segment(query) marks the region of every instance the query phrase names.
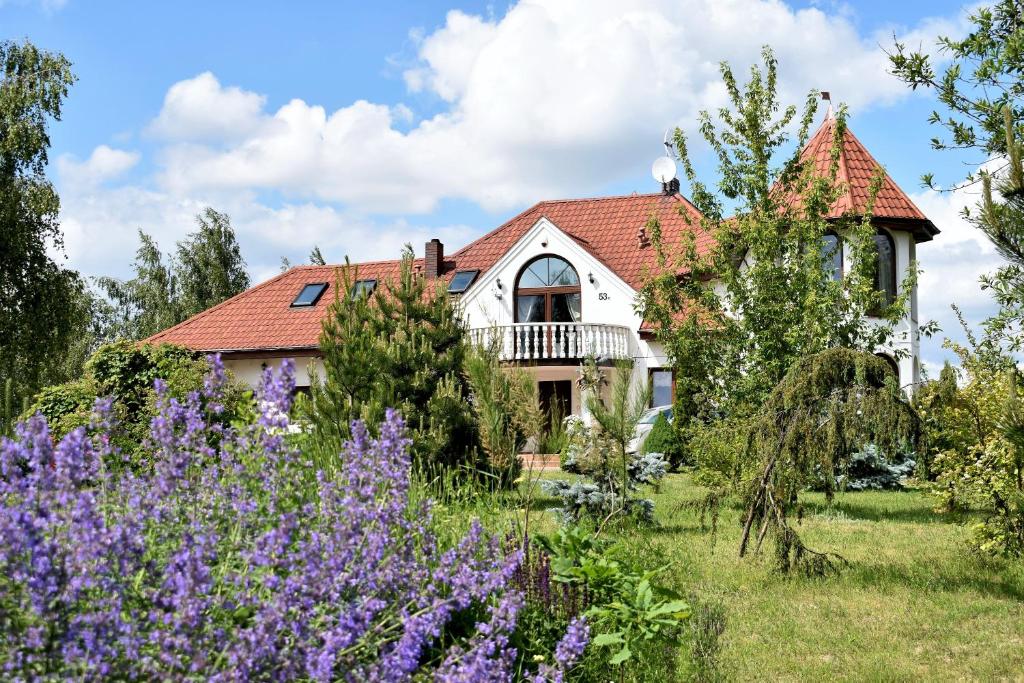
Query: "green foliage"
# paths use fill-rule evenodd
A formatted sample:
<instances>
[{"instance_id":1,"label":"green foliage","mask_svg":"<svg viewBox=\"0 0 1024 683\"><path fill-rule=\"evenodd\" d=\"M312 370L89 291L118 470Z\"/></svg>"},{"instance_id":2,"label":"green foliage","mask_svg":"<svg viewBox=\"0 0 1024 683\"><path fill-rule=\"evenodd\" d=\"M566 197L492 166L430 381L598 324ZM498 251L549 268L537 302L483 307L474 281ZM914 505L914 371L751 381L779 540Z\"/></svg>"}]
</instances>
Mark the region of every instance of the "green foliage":
<instances>
[{"instance_id":1,"label":"green foliage","mask_svg":"<svg viewBox=\"0 0 1024 683\"><path fill-rule=\"evenodd\" d=\"M653 505L649 500L636 498L631 495L643 485L655 485L666 474L665 462L660 455L630 453L628 448L638 423L649 401L649 387L636 392L631 383L631 364L622 361L616 364L607 398L601 395L605 381L602 372L591 357L581 369L581 391L594 422L591 427L573 419L567 434L566 456L562 460L562 470L585 475L592 481L545 480L541 483L544 490L560 499L564 505L559 509L566 521L574 521L583 516L595 517L606 522L615 517L627 517L646 522L653 520Z\"/></svg>"},{"instance_id":2,"label":"green foliage","mask_svg":"<svg viewBox=\"0 0 1024 683\"><path fill-rule=\"evenodd\" d=\"M553 401L551 408L549 418L545 429L539 436L537 448L537 453L552 454L562 454L568 445L569 441L568 429L565 420L565 408L561 402Z\"/></svg>"},{"instance_id":3,"label":"green foliage","mask_svg":"<svg viewBox=\"0 0 1024 683\"><path fill-rule=\"evenodd\" d=\"M678 595L658 582L668 567L645 571L637 569L619 554L622 550L578 526L561 528L555 535L537 537L536 541L550 557L551 572L558 582L586 589L591 605L586 614L591 624L591 646L602 652L608 665L616 667L621 681L628 671L638 668L638 659L642 660L657 648L678 646L686 621L690 615L689 604ZM673 659L661 657L664 662L671 664Z\"/></svg>"},{"instance_id":4,"label":"green foliage","mask_svg":"<svg viewBox=\"0 0 1024 683\"><path fill-rule=\"evenodd\" d=\"M1019 395L1019 372L1010 358L992 351L992 344L979 341L968 334L969 347L947 342L947 346L958 354L965 381L942 394L943 400L935 403L930 415L933 434L930 441L935 452L932 467L935 478L934 491L940 500L940 508L946 510L979 508L985 511L985 518L973 524L971 546L986 554L1024 555L1024 405Z\"/></svg>"},{"instance_id":5,"label":"green foliage","mask_svg":"<svg viewBox=\"0 0 1024 683\"><path fill-rule=\"evenodd\" d=\"M661 453L673 469L685 464L691 464L686 462L686 454L681 439L673 426L663 414L659 414L642 445L641 452L646 453Z\"/></svg>"},{"instance_id":6,"label":"green foliage","mask_svg":"<svg viewBox=\"0 0 1024 683\"><path fill-rule=\"evenodd\" d=\"M181 400L190 392L200 390L209 367L206 360L186 348L170 345L137 345L131 342L123 341L103 345L86 361L84 377L74 381L47 387L40 391L22 417L40 412L47 419L53 436L59 439L75 428L89 424L97 398L112 397L117 424L113 436L122 453L123 462L109 464L117 469L123 466L135 469L147 466L137 458L143 452L152 419L157 412L154 382L158 379L165 381L170 396ZM251 416L253 411L251 391L241 383L230 383L226 390L225 410L221 415L224 424Z\"/></svg>"},{"instance_id":7,"label":"green foliage","mask_svg":"<svg viewBox=\"0 0 1024 683\"><path fill-rule=\"evenodd\" d=\"M468 384L462 373L468 346L465 329L444 287L432 284L413 270L412 248L406 247L397 280L381 282L372 294L356 293L352 288L359 275L356 267L341 268L336 279L335 298L324 321L319 344L323 355L324 377L312 385L307 418L312 427L310 447L321 466L329 467L349 434L349 425L353 419L362 419L368 424L381 424L386 408L397 408L406 420L413 442L413 457L416 468L475 467L479 452L477 426L468 401Z\"/></svg>"},{"instance_id":8,"label":"green foliage","mask_svg":"<svg viewBox=\"0 0 1024 683\"><path fill-rule=\"evenodd\" d=\"M846 349L830 349L799 361L770 395L760 410L740 426L744 449L739 453L735 472L747 511L739 556L745 555L753 530L758 527L756 544L758 549L769 531L775 537L778 568L785 573L797 569L809 574L822 574L834 568L833 556L808 549L787 521L800 491L816 481L823 482L826 495L831 501L838 475L845 474L855 451L863 443L872 443L886 451L895 452L906 444L917 446L920 432L918 417L899 388L887 363L872 354Z\"/></svg>"},{"instance_id":9,"label":"green foliage","mask_svg":"<svg viewBox=\"0 0 1024 683\"><path fill-rule=\"evenodd\" d=\"M13 400L18 404L47 383L66 381L80 371L80 354L69 353L84 336L90 319L84 283L78 273L61 267L50 257L50 250L63 251L63 238L58 221L60 204L57 193L45 174L50 143L49 121L60 121L63 102L75 80L69 61L60 54L43 51L28 42L0 41L0 332L0 378L12 379Z\"/></svg>"},{"instance_id":10,"label":"green foliage","mask_svg":"<svg viewBox=\"0 0 1024 683\"><path fill-rule=\"evenodd\" d=\"M211 307L249 288L250 282L237 240L228 215L208 207L196 216L197 230L177 245L176 277L180 288L180 315L186 319Z\"/></svg>"},{"instance_id":11,"label":"green foliage","mask_svg":"<svg viewBox=\"0 0 1024 683\"><path fill-rule=\"evenodd\" d=\"M496 348L471 348L466 355L464 371L470 387L473 413L476 419L482 448L487 457L487 467L501 488L508 488L518 477L522 468L520 454L530 437L537 438L542 419L538 403L537 387L532 377L520 368L502 368Z\"/></svg>"},{"instance_id":12,"label":"green foliage","mask_svg":"<svg viewBox=\"0 0 1024 683\"><path fill-rule=\"evenodd\" d=\"M931 142L935 149L977 148L987 155L1006 154L1002 108L1009 103L1015 121L1021 121L1024 110L1021 103L1024 89L1020 76L1024 68L1024 18L1017 0L998 0L990 5L974 7L970 15L971 30L961 37L940 36L937 41L939 60L922 47L914 51L898 41L889 57L893 73L911 88L932 91L946 112L932 111L928 122L944 129L948 136L945 140L935 137ZM924 177L931 185L931 175Z\"/></svg>"},{"instance_id":13,"label":"green foliage","mask_svg":"<svg viewBox=\"0 0 1024 683\"><path fill-rule=\"evenodd\" d=\"M691 424L754 413L798 360L835 346L873 351L892 337L894 326L904 318L917 269L913 263L892 302L875 289L876 251L871 215L874 197L884 176L878 168L863 215L828 217L844 188L837 175L840 146L845 129L845 110L840 106L833 123L831 162L825 175L799 156L817 109L817 93L810 92L798 119L796 106L781 107L777 94L777 67L774 55L765 47L763 69L753 68L744 89L740 88L730 67L722 63L721 70L731 105L719 111L717 125L706 111L700 115L701 132L719 160L717 193L699 182L683 131L676 129L674 141L696 207L704 214L701 223L683 235L679 244L665 244L655 218L647 225L661 265L641 290L638 309L653 325L677 372L675 419L680 435L689 438ZM831 252L819 246L828 231L840 235L849 255L849 266L841 279L832 279ZM706 253L697 252L697 236L714 236L715 246Z\"/></svg>"},{"instance_id":14,"label":"green foliage","mask_svg":"<svg viewBox=\"0 0 1024 683\"><path fill-rule=\"evenodd\" d=\"M97 278L96 283L108 299L103 335L106 340L127 339L134 340L143 339L185 320L249 288L249 277L228 216L208 207L196 217L198 229L177 245L177 258L165 256L151 236L139 230L140 245L133 265L135 276L128 280L106 277Z\"/></svg>"}]
</instances>

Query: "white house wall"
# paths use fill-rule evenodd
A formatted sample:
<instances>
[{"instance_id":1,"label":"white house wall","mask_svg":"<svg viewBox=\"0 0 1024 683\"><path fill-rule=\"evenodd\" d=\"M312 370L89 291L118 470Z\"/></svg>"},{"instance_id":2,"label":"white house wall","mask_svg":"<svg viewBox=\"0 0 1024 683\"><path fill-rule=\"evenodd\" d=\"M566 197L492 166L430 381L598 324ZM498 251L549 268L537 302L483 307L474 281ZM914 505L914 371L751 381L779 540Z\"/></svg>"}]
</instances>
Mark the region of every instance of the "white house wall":
<instances>
[{"instance_id":1,"label":"white house wall","mask_svg":"<svg viewBox=\"0 0 1024 683\"><path fill-rule=\"evenodd\" d=\"M625 326L629 331L629 351L634 361L634 385L639 387L646 383L649 369L669 365L658 344L640 339L639 330L643 319L633 310L637 292L599 260L546 218L542 218L509 249L507 253L470 288L460 301L460 309L468 327L475 328L514 324L514 295L516 278L526 264L538 256L551 255L565 259L576 269L581 285L581 322Z\"/></svg>"},{"instance_id":2,"label":"white house wall","mask_svg":"<svg viewBox=\"0 0 1024 683\"><path fill-rule=\"evenodd\" d=\"M323 377L323 364L320 358L307 356L303 357L295 357L280 355L260 358L233 359L229 357L224 358L225 368L232 372L237 379L246 383L255 388L260 385L264 368L271 367L277 370L285 358L292 358L295 365L295 379L297 387L310 387L310 373Z\"/></svg>"}]
</instances>

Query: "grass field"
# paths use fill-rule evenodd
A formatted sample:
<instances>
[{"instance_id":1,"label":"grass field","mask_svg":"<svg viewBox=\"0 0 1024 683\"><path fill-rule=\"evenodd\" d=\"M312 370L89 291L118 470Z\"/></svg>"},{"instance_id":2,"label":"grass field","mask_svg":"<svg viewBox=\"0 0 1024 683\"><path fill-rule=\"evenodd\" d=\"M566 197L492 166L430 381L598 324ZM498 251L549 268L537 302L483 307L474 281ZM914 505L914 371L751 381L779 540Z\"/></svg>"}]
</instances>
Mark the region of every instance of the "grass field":
<instances>
[{"instance_id":1,"label":"grass field","mask_svg":"<svg viewBox=\"0 0 1024 683\"><path fill-rule=\"evenodd\" d=\"M623 535L622 540L640 556L663 557L672 563L671 580L677 589L721 601L727 612L727 626L721 642L720 669L726 680L939 680L1024 680L1024 563L978 558L966 548L964 519L932 512L933 499L920 491L840 493L829 508L822 495L808 494L802 500L807 510L799 529L809 547L841 553L852 565L833 578L782 577L772 570L770 548L760 557L737 558L741 510L727 507L722 512L716 539L701 531L696 511L682 504L701 495L685 475L670 475L655 498L658 528ZM534 503L536 523L548 528L556 522L546 509L556 502L541 496Z\"/></svg>"}]
</instances>

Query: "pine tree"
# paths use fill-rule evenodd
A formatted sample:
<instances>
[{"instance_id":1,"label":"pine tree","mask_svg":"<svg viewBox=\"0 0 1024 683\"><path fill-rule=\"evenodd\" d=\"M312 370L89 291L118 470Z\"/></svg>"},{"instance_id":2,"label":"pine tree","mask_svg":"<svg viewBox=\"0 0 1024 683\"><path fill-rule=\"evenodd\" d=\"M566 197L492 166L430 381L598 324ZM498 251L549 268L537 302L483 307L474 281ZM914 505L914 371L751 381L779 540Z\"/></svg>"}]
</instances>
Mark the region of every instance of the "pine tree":
<instances>
[{"instance_id":1,"label":"pine tree","mask_svg":"<svg viewBox=\"0 0 1024 683\"><path fill-rule=\"evenodd\" d=\"M308 417L313 429L313 450L324 466L328 465L350 435L349 426L353 420L366 418L363 406L371 399L374 385L381 380L383 346L371 330L371 321L375 314L368 293L354 294L353 285L358 276L358 270L347 263L336 275L333 300L322 328L319 344L323 359L324 377L314 379L311 389Z\"/></svg>"},{"instance_id":2,"label":"pine tree","mask_svg":"<svg viewBox=\"0 0 1024 683\"><path fill-rule=\"evenodd\" d=\"M381 422L388 407L400 409L414 439L413 453L419 466L455 466L475 460L478 450L475 424L467 402L468 392L462 369L466 353L466 332L443 286L430 290L424 277L414 271L412 250L406 247L397 280L385 282L370 295L354 293L353 284L358 278L357 269L345 267L320 339L325 375L312 391L312 415L318 452L338 448L348 433L348 423L353 419L363 419L370 426Z\"/></svg>"}]
</instances>

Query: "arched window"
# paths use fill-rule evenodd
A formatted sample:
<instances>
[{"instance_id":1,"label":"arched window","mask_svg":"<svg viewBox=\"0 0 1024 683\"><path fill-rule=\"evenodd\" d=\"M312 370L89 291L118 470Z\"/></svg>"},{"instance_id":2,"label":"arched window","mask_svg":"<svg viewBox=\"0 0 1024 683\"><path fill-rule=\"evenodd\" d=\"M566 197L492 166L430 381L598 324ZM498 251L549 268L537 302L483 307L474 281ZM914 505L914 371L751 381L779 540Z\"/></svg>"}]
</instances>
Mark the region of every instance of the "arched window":
<instances>
[{"instance_id":1,"label":"arched window","mask_svg":"<svg viewBox=\"0 0 1024 683\"><path fill-rule=\"evenodd\" d=\"M896 272L896 251L893 239L889 233L880 229L874 237L877 257L877 265L875 275L875 289L883 294L883 306L890 306L895 299L897 293Z\"/></svg>"},{"instance_id":2,"label":"arched window","mask_svg":"<svg viewBox=\"0 0 1024 683\"><path fill-rule=\"evenodd\" d=\"M836 233L829 231L822 235L820 242L821 255L824 266L831 279L837 281L841 280L843 276L843 248L842 241Z\"/></svg>"},{"instance_id":3,"label":"arched window","mask_svg":"<svg viewBox=\"0 0 1024 683\"><path fill-rule=\"evenodd\" d=\"M531 323L520 330L516 337L517 353L523 353L528 358L565 357L569 355L569 342L572 337L564 325L543 325L545 323L581 323L581 290L579 275L569 262L557 256L541 256L527 263L517 276L514 295L515 323Z\"/></svg>"},{"instance_id":4,"label":"arched window","mask_svg":"<svg viewBox=\"0 0 1024 683\"><path fill-rule=\"evenodd\" d=\"M558 322L581 322L581 305L580 282L577 272L566 260L556 256L541 256L528 263L522 270L517 278L515 292L515 310L516 322L523 323Z\"/></svg>"}]
</instances>

